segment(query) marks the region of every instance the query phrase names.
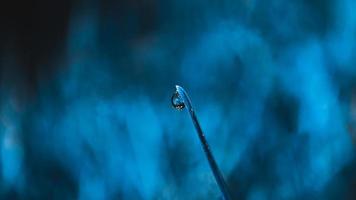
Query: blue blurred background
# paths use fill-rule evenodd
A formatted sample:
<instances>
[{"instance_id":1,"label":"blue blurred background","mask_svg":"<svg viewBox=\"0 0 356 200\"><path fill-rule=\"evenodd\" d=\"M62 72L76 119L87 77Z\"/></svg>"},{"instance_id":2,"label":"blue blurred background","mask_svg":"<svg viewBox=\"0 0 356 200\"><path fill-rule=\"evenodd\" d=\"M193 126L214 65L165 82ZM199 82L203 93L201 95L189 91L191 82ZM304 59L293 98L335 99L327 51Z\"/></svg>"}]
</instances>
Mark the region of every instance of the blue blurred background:
<instances>
[{"instance_id":1,"label":"blue blurred background","mask_svg":"<svg viewBox=\"0 0 356 200\"><path fill-rule=\"evenodd\" d=\"M356 2L352 0L269 0L222 0L218 1L196 0L72 0L55 1L39 0L12 0L0 4L0 199L51 199L56 200L77 199L81 200L118 199L219 199L220 195L187 112L178 112L171 107L170 100L175 84L182 85L190 94L199 119L218 163L226 179L233 199L261 200L268 199L356 199L356 13Z\"/></svg>"}]
</instances>

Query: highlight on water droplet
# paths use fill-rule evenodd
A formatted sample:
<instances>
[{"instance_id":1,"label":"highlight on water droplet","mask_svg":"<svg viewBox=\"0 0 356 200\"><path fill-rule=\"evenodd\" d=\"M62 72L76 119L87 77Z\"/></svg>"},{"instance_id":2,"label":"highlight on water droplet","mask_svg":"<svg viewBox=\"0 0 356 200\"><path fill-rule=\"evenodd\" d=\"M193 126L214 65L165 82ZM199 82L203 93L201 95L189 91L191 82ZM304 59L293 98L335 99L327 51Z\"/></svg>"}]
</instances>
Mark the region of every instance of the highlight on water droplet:
<instances>
[{"instance_id":1,"label":"highlight on water droplet","mask_svg":"<svg viewBox=\"0 0 356 200\"><path fill-rule=\"evenodd\" d=\"M171 101L173 107L178 110L181 110L185 108L185 106L184 102L182 98L176 90L172 96Z\"/></svg>"}]
</instances>

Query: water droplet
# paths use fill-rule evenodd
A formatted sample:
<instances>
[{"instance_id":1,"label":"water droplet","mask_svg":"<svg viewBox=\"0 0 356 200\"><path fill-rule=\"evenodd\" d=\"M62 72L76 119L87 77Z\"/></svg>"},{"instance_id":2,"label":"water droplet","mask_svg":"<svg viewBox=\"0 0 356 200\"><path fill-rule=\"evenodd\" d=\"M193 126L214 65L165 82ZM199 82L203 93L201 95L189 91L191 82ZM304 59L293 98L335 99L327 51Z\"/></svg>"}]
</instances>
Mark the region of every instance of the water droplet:
<instances>
[{"instance_id":1,"label":"water droplet","mask_svg":"<svg viewBox=\"0 0 356 200\"><path fill-rule=\"evenodd\" d=\"M183 100L179 94L180 93L176 92L172 95L171 102L173 107L178 110L181 110L185 108L185 105Z\"/></svg>"}]
</instances>

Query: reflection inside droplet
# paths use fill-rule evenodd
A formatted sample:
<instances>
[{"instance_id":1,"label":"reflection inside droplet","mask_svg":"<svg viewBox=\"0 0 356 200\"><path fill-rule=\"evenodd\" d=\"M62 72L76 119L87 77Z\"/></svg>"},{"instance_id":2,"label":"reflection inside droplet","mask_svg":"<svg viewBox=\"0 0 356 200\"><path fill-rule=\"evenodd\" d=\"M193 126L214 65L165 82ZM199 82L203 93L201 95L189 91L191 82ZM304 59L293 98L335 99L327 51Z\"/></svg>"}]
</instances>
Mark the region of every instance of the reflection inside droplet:
<instances>
[{"instance_id":1,"label":"reflection inside droplet","mask_svg":"<svg viewBox=\"0 0 356 200\"><path fill-rule=\"evenodd\" d=\"M173 107L178 110L182 110L185 106L183 99L182 99L177 91L172 95L171 102Z\"/></svg>"}]
</instances>

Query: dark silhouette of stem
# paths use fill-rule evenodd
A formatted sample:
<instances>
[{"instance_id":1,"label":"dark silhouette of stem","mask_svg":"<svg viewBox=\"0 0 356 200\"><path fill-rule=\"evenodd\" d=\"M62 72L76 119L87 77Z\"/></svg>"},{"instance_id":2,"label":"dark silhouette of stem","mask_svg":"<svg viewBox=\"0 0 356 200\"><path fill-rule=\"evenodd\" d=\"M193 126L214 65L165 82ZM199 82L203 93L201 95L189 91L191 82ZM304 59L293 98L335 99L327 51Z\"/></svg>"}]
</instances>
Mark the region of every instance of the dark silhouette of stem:
<instances>
[{"instance_id":1,"label":"dark silhouette of stem","mask_svg":"<svg viewBox=\"0 0 356 200\"><path fill-rule=\"evenodd\" d=\"M216 181L222 193L224 200L230 200L230 198L227 186L222 174L220 171L211 151L207 141L199 123L196 115L193 108L189 97L185 90L180 86L176 85L176 91L183 100L185 107L188 111L190 115L198 135L204 151L209 163L210 167L212 171Z\"/></svg>"}]
</instances>

